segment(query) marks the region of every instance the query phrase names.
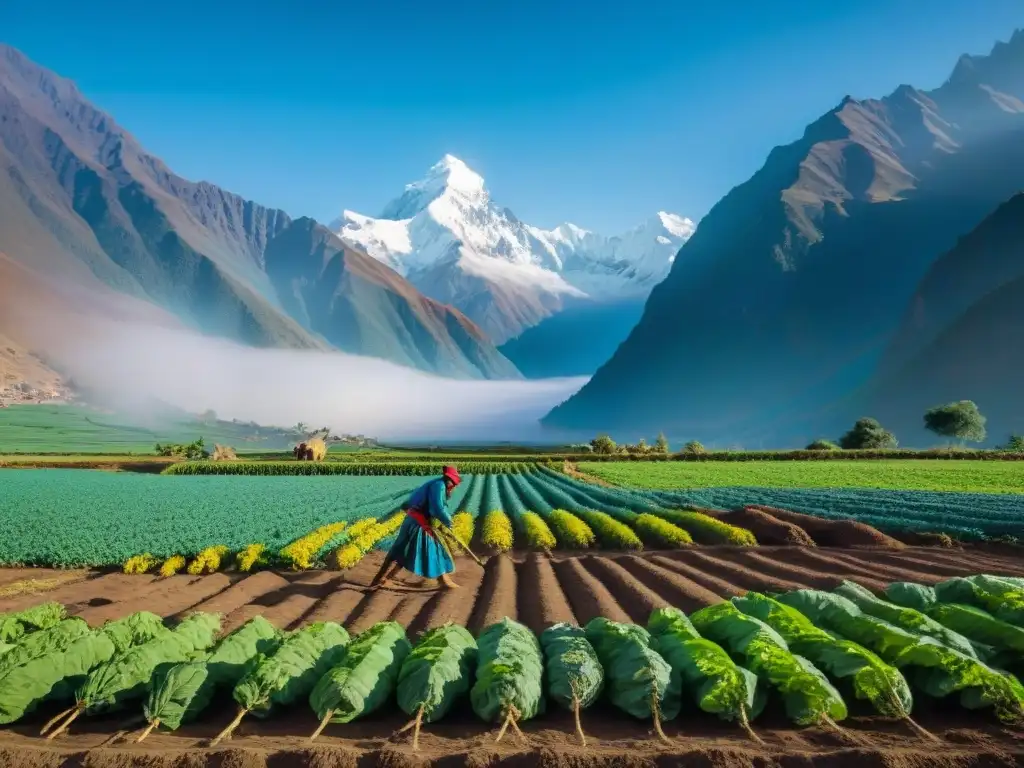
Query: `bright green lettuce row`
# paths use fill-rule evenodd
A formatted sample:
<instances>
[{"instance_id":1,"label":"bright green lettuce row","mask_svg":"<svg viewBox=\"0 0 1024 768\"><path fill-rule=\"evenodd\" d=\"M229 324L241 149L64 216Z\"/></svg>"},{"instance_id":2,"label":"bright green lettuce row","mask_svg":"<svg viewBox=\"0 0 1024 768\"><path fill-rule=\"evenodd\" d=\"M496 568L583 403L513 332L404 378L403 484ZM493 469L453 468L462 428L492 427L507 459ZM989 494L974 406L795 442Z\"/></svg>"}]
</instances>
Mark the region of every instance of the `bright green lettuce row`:
<instances>
[{"instance_id":1,"label":"bright green lettuce row","mask_svg":"<svg viewBox=\"0 0 1024 768\"><path fill-rule=\"evenodd\" d=\"M350 639L346 630L339 624L332 622L317 622L289 634L271 655L259 657L255 664L233 689L233 696L244 712L251 712L259 717L268 716L274 707L290 705L309 695L319 679L341 658Z\"/></svg>"},{"instance_id":2,"label":"bright green lettuce row","mask_svg":"<svg viewBox=\"0 0 1024 768\"><path fill-rule=\"evenodd\" d=\"M166 631L159 616L148 612L140 612L115 621L109 622L100 629L79 637L63 650L39 657L15 668L0 678L0 725L15 722L44 702L68 702L89 673L112 659L117 654L126 652L135 644L145 642Z\"/></svg>"},{"instance_id":3,"label":"bright green lettuce row","mask_svg":"<svg viewBox=\"0 0 1024 768\"><path fill-rule=\"evenodd\" d=\"M994 670L979 660L942 644L933 638L914 634L877 617L866 614L854 603L843 596L815 590L798 590L776 596L779 601L800 611L814 623L868 648L898 669L913 671L913 684L929 696L940 698L959 691L962 706L974 709L992 707L999 718L1007 722L1018 720L1024 713L1024 687L1011 675Z\"/></svg>"},{"instance_id":4,"label":"bright green lettuce row","mask_svg":"<svg viewBox=\"0 0 1024 768\"><path fill-rule=\"evenodd\" d=\"M973 606L951 603L938 603L927 612L930 617L952 630L960 633L977 643L984 643L1000 651L1011 651L1024 654L1024 629L1015 625L997 618L984 610Z\"/></svg>"},{"instance_id":5,"label":"bright green lettuce row","mask_svg":"<svg viewBox=\"0 0 1024 768\"><path fill-rule=\"evenodd\" d=\"M849 581L844 581L833 592L851 601L865 614L876 617L913 634L932 638L939 642L972 658L981 659L985 656L984 649L977 648L969 639L945 626L916 609L897 605L878 598L868 590L860 585Z\"/></svg>"},{"instance_id":6,"label":"bright green lettuce row","mask_svg":"<svg viewBox=\"0 0 1024 768\"><path fill-rule=\"evenodd\" d=\"M847 718L847 708L842 698L823 673L807 659L790 651L785 640L774 630L761 620L743 613L729 601L702 608L691 616L692 623L702 636L714 641L745 660L745 666L780 692L789 718L799 725L816 724L830 719L837 722Z\"/></svg>"},{"instance_id":7,"label":"bright green lettuce row","mask_svg":"<svg viewBox=\"0 0 1024 768\"><path fill-rule=\"evenodd\" d=\"M18 641L9 652L0 657L0 677L14 668L46 655L64 650L76 639L90 632L88 624L80 618L69 618L49 628L30 633Z\"/></svg>"},{"instance_id":8,"label":"bright green lettuce row","mask_svg":"<svg viewBox=\"0 0 1024 768\"><path fill-rule=\"evenodd\" d=\"M382 621L360 634L348 645L343 658L322 677L310 693L309 704L322 722L349 723L361 716L372 713L387 702L394 690L403 663L412 648L401 625L392 621Z\"/></svg>"},{"instance_id":9,"label":"bright green lettuce row","mask_svg":"<svg viewBox=\"0 0 1024 768\"><path fill-rule=\"evenodd\" d=\"M0 643L13 643L26 634L38 630L47 629L54 626L66 617L66 610L64 606L55 602L46 602L22 611L0 614Z\"/></svg>"},{"instance_id":10,"label":"bright green lettuce row","mask_svg":"<svg viewBox=\"0 0 1024 768\"><path fill-rule=\"evenodd\" d=\"M702 638L682 611L672 607L663 607L652 612L647 627L651 635L651 646L670 664L672 677L679 679L678 686L689 695L700 709L728 721L748 722L757 716L764 707L767 691L763 686L759 688L757 676L736 664L725 650L712 641Z\"/></svg>"},{"instance_id":11,"label":"bright green lettuce row","mask_svg":"<svg viewBox=\"0 0 1024 768\"><path fill-rule=\"evenodd\" d=\"M477 656L477 644L471 633L462 626L447 624L430 630L424 634L403 662L399 674L397 686L397 700L400 707L407 715L414 716L423 708L422 720L427 723L436 722L448 712L455 701L469 692L473 679L473 672Z\"/></svg>"},{"instance_id":12,"label":"bright green lettuce row","mask_svg":"<svg viewBox=\"0 0 1024 768\"><path fill-rule=\"evenodd\" d=\"M1024 586L1011 579L986 575L980 575L963 578L955 578L939 583L935 588L936 595L940 602L973 605L987 611L998 618L1020 627L1024 627Z\"/></svg>"},{"instance_id":13,"label":"bright green lettuce row","mask_svg":"<svg viewBox=\"0 0 1024 768\"><path fill-rule=\"evenodd\" d=\"M731 600L740 610L763 621L782 636L792 651L806 657L833 679L849 679L857 699L869 701L878 713L891 717L908 718L913 706L911 690L904 676L894 667L886 663L870 650L819 628L797 610L764 595L749 591L743 598L736 597Z\"/></svg>"},{"instance_id":14,"label":"bright green lettuce row","mask_svg":"<svg viewBox=\"0 0 1024 768\"><path fill-rule=\"evenodd\" d=\"M605 673L607 696L614 705L631 716L641 719L655 718L669 721L679 715L682 695L679 681L673 679L669 663L651 647L650 633L642 626L622 624L597 616L586 625L586 636L595 649Z\"/></svg>"},{"instance_id":15,"label":"bright green lettuce row","mask_svg":"<svg viewBox=\"0 0 1024 768\"><path fill-rule=\"evenodd\" d=\"M486 722L500 722L510 718L516 722L530 719L545 711L545 699L542 688L543 666L542 653L537 639L527 627L506 617L485 629L476 642L478 647L476 681L469 694L473 711Z\"/></svg>"},{"instance_id":16,"label":"bright green lettuce row","mask_svg":"<svg viewBox=\"0 0 1024 768\"><path fill-rule=\"evenodd\" d=\"M254 666L260 655L272 653L280 642L280 631L262 616L257 616L221 640L210 654L203 659L179 663L159 672L154 679L144 711L147 721L175 731L181 724L192 721L207 708L218 688L233 686Z\"/></svg>"},{"instance_id":17,"label":"bright green lettuce row","mask_svg":"<svg viewBox=\"0 0 1024 768\"><path fill-rule=\"evenodd\" d=\"M584 629L572 624L558 623L546 629L540 636L540 644L544 653L547 676L546 680L548 696L565 709L572 711L578 707L582 709L589 707L597 700L604 687L604 672L594 648L588 640Z\"/></svg>"},{"instance_id":18,"label":"bright green lettuce row","mask_svg":"<svg viewBox=\"0 0 1024 768\"><path fill-rule=\"evenodd\" d=\"M218 614L196 613L183 620L174 630L160 633L154 638L117 656L91 673L77 692L78 707L90 715L119 710L130 702L143 697L147 694L154 675L161 666L187 661L198 651L202 651L213 645L220 630L220 618Z\"/></svg>"},{"instance_id":19,"label":"bright green lettuce row","mask_svg":"<svg viewBox=\"0 0 1024 768\"><path fill-rule=\"evenodd\" d=\"M894 582L884 589L883 594L888 601L896 605L915 609L923 613L927 613L928 609L935 605L938 600L933 587L911 582Z\"/></svg>"}]
</instances>

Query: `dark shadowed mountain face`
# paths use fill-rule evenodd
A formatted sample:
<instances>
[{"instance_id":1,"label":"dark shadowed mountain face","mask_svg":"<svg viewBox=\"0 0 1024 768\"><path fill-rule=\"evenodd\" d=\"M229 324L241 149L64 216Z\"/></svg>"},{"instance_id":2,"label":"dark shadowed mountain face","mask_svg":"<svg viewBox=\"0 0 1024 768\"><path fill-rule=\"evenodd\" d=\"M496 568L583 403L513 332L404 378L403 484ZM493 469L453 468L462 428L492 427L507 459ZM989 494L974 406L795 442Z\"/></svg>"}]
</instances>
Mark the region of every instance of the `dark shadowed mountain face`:
<instances>
[{"instance_id":1,"label":"dark shadowed mountain face","mask_svg":"<svg viewBox=\"0 0 1024 768\"><path fill-rule=\"evenodd\" d=\"M310 331L320 335L340 350L382 358L454 378L521 378L515 367L493 347L482 331L457 310L421 295L410 283L387 266L342 242L337 236L308 217L294 221L267 245L266 270L286 310Z\"/></svg>"},{"instance_id":2,"label":"dark shadowed mountain face","mask_svg":"<svg viewBox=\"0 0 1024 768\"><path fill-rule=\"evenodd\" d=\"M419 324L426 300L413 289L388 292L389 313L377 312L372 321L358 315L364 303L355 301L350 312L326 311L314 317L304 315L293 294L278 295L280 286L267 272L270 244L287 242L298 224L280 210L266 208L205 182L190 182L174 174L107 115L93 107L72 83L34 64L16 50L0 44L0 250L37 273L89 291L104 287L167 309L192 328L252 345L323 350L336 346L437 372L478 377L517 375L514 369L474 325L442 306L433 307L430 323ZM317 279L338 279L325 261L320 270L304 275L323 294L345 293L339 286L316 286ZM296 248L306 261L314 258L315 241L308 238ZM344 346L330 341L345 338Z\"/></svg>"},{"instance_id":3,"label":"dark shadowed mountain face","mask_svg":"<svg viewBox=\"0 0 1024 768\"><path fill-rule=\"evenodd\" d=\"M643 313L644 302L641 298L628 301L606 302L574 301L567 304L560 314L550 317L502 345L499 349L527 378L573 377L591 375L610 358L636 325Z\"/></svg>"},{"instance_id":4,"label":"dark shadowed mountain face","mask_svg":"<svg viewBox=\"0 0 1024 768\"><path fill-rule=\"evenodd\" d=\"M1009 433L1024 433L1024 234L1024 194L1019 194L1003 205L934 263L920 284L868 396L868 408L909 437L924 437L923 412L933 406L964 399L974 400L989 420L989 443L1004 442Z\"/></svg>"},{"instance_id":5,"label":"dark shadowed mountain face","mask_svg":"<svg viewBox=\"0 0 1024 768\"><path fill-rule=\"evenodd\" d=\"M1017 33L986 57L962 58L946 85L927 93L904 85L883 100L846 100L807 128L801 140L772 151L762 169L714 206L681 251L668 278L654 290L636 329L586 387L544 419L554 427L648 433L662 429L708 441L740 441L753 435L786 441L817 435L807 416L840 401L871 377L900 324L910 298L935 259L1024 184L1024 33Z\"/></svg>"}]
</instances>

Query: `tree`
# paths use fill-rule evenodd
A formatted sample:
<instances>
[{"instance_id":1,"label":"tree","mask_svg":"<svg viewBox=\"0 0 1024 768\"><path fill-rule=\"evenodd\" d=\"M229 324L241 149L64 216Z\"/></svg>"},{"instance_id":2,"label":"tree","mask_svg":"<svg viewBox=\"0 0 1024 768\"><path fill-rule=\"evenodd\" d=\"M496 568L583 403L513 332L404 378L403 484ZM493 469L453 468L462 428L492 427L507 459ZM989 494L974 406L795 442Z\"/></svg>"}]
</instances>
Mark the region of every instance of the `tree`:
<instances>
[{"instance_id":1,"label":"tree","mask_svg":"<svg viewBox=\"0 0 1024 768\"><path fill-rule=\"evenodd\" d=\"M683 453L694 455L701 455L707 452L703 444L695 440L693 441L688 441L683 448Z\"/></svg>"},{"instance_id":2,"label":"tree","mask_svg":"<svg viewBox=\"0 0 1024 768\"><path fill-rule=\"evenodd\" d=\"M617 449L616 443L607 435L600 435L591 442L594 452L598 454L609 455L616 453Z\"/></svg>"},{"instance_id":3,"label":"tree","mask_svg":"<svg viewBox=\"0 0 1024 768\"><path fill-rule=\"evenodd\" d=\"M843 436L839 442L840 447L847 450L890 450L898 447L898 442L893 434L882 427L878 421L872 418L861 418L855 424L852 429Z\"/></svg>"},{"instance_id":4,"label":"tree","mask_svg":"<svg viewBox=\"0 0 1024 768\"><path fill-rule=\"evenodd\" d=\"M668 454L670 451L670 447L667 439L663 432L658 434L654 449L656 453L663 454Z\"/></svg>"},{"instance_id":5,"label":"tree","mask_svg":"<svg viewBox=\"0 0 1024 768\"><path fill-rule=\"evenodd\" d=\"M963 441L982 442L986 437L985 418L973 401L964 400L929 409L924 416L925 425L928 430L938 435Z\"/></svg>"},{"instance_id":6,"label":"tree","mask_svg":"<svg viewBox=\"0 0 1024 768\"><path fill-rule=\"evenodd\" d=\"M1001 450L1007 452L1024 453L1024 435L1011 435L1007 443L999 448Z\"/></svg>"}]
</instances>

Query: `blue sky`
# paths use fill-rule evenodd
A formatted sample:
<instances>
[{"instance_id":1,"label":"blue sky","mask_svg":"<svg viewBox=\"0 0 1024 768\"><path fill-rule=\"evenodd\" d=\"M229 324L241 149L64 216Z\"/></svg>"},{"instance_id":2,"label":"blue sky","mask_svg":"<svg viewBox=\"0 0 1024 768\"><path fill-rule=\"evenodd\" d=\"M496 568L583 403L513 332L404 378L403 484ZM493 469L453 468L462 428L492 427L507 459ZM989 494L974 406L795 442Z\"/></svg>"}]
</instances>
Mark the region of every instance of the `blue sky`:
<instances>
[{"instance_id":1,"label":"blue sky","mask_svg":"<svg viewBox=\"0 0 1024 768\"><path fill-rule=\"evenodd\" d=\"M0 38L70 79L182 176L212 181L263 203L328 221L344 207L373 215L448 151L484 174L494 199L531 223L550 227L566 219L608 234L628 228L661 209L699 218L731 188L752 175L773 146L797 139L804 126L843 98L882 96L904 81L928 89L942 83L962 52L983 53L1024 23L1022 0L769 0L468 1L280 2L217 0L144 3L113 0L0 3Z\"/></svg>"}]
</instances>

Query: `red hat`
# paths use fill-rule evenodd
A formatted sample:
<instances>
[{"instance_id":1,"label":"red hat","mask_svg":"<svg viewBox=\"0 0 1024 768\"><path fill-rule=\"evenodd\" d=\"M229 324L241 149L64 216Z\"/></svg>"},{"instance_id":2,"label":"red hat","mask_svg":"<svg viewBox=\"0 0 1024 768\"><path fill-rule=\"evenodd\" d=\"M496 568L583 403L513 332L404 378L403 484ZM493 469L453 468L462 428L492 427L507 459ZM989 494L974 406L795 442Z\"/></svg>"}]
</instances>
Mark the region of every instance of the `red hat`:
<instances>
[{"instance_id":1,"label":"red hat","mask_svg":"<svg viewBox=\"0 0 1024 768\"><path fill-rule=\"evenodd\" d=\"M442 477L449 479L453 484L457 485L461 483L461 479L457 469L453 466L444 466L442 473Z\"/></svg>"}]
</instances>

